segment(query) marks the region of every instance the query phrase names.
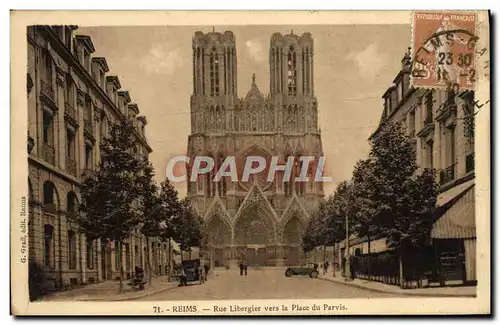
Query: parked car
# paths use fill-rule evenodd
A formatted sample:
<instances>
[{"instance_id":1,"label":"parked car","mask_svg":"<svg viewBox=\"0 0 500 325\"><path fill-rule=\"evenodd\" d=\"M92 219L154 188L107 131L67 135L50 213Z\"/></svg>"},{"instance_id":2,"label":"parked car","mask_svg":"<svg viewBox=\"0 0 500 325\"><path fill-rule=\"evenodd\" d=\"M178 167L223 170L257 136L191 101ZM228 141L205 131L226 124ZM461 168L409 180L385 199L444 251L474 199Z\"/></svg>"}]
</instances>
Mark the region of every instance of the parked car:
<instances>
[{"instance_id":1,"label":"parked car","mask_svg":"<svg viewBox=\"0 0 500 325\"><path fill-rule=\"evenodd\" d=\"M291 277L295 275L299 275L308 276L312 278L317 278L319 274L318 269L318 264L314 263L309 263L307 264L302 266L298 266L288 267L285 273L286 278L287 277Z\"/></svg>"},{"instance_id":2,"label":"parked car","mask_svg":"<svg viewBox=\"0 0 500 325\"><path fill-rule=\"evenodd\" d=\"M185 276L179 275L180 286L187 285L190 283L204 284L205 278L204 269L200 267L200 259L194 259L192 260L186 260L182 262L182 267L184 275Z\"/></svg>"}]
</instances>

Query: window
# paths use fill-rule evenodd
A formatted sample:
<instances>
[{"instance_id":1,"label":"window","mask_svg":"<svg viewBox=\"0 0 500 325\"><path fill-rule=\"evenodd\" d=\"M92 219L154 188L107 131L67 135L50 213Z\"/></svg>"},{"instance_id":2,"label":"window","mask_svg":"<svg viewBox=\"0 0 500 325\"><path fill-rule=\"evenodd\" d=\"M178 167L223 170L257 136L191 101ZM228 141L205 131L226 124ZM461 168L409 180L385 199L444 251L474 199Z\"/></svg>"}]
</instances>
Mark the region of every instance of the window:
<instances>
[{"instance_id":1,"label":"window","mask_svg":"<svg viewBox=\"0 0 500 325\"><path fill-rule=\"evenodd\" d=\"M45 266L53 268L55 266L54 263L54 253L53 236L54 228L53 226L49 224L45 224L44 229L44 262Z\"/></svg>"},{"instance_id":2,"label":"window","mask_svg":"<svg viewBox=\"0 0 500 325\"><path fill-rule=\"evenodd\" d=\"M84 61L84 66L87 71L90 71L90 55L85 49L84 52L84 59L83 57Z\"/></svg>"},{"instance_id":3,"label":"window","mask_svg":"<svg viewBox=\"0 0 500 325\"><path fill-rule=\"evenodd\" d=\"M409 126L408 124L409 135L412 137L414 137L415 133L415 110L413 110L409 115Z\"/></svg>"},{"instance_id":4,"label":"window","mask_svg":"<svg viewBox=\"0 0 500 325\"><path fill-rule=\"evenodd\" d=\"M105 75L101 69L99 69L99 81L98 81L100 86L103 88L104 88L105 84Z\"/></svg>"},{"instance_id":5,"label":"window","mask_svg":"<svg viewBox=\"0 0 500 325\"><path fill-rule=\"evenodd\" d=\"M449 147L448 154L448 166L450 166L454 164L455 160L455 134L455 127L453 126L449 128L448 129L448 149Z\"/></svg>"},{"instance_id":6,"label":"window","mask_svg":"<svg viewBox=\"0 0 500 325\"><path fill-rule=\"evenodd\" d=\"M71 44L72 34L71 28L67 27L65 27L65 44L68 48L69 49L71 48Z\"/></svg>"},{"instance_id":7,"label":"window","mask_svg":"<svg viewBox=\"0 0 500 325\"><path fill-rule=\"evenodd\" d=\"M87 240L87 247L86 258L87 268L89 269L93 269L94 267L94 253L93 247L94 249L93 241L88 239Z\"/></svg>"},{"instance_id":8,"label":"window","mask_svg":"<svg viewBox=\"0 0 500 325\"><path fill-rule=\"evenodd\" d=\"M397 85L397 101L398 103L402 100L403 96L403 86L402 82L399 82Z\"/></svg>"},{"instance_id":9,"label":"window","mask_svg":"<svg viewBox=\"0 0 500 325\"><path fill-rule=\"evenodd\" d=\"M70 230L68 232L68 245L69 269L76 269L77 263L77 256L76 241L76 237L77 237L74 231Z\"/></svg>"},{"instance_id":10,"label":"window","mask_svg":"<svg viewBox=\"0 0 500 325\"><path fill-rule=\"evenodd\" d=\"M85 104L84 119L85 121L90 122L91 120L91 114L92 104L91 99L87 96L85 100Z\"/></svg>"},{"instance_id":11,"label":"window","mask_svg":"<svg viewBox=\"0 0 500 325\"><path fill-rule=\"evenodd\" d=\"M43 82L45 83L44 87L48 87L52 88L52 59L47 49L42 49L41 56L42 67L41 71L42 81Z\"/></svg>"},{"instance_id":12,"label":"window","mask_svg":"<svg viewBox=\"0 0 500 325\"><path fill-rule=\"evenodd\" d=\"M74 85L72 80L70 76L68 74L66 77L66 103L72 106L74 105L74 98L75 100L74 91Z\"/></svg>"},{"instance_id":13,"label":"window","mask_svg":"<svg viewBox=\"0 0 500 325\"><path fill-rule=\"evenodd\" d=\"M67 199L67 211L68 215L73 215L76 213L77 209L77 205L76 196L74 193L75 192L68 192Z\"/></svg>"},{"instance_id":14,"label":"window","mask_svg":"<svg viewBox=\"0 0 500 325\"><path fill-rule=\"evenodd\" d=\"M296 95L297 90L296 59L296 54L292 45L290 47L287 59L288 73L287 78L288 92L289 96L295 97Z\"/></svg>"},{"instance_id":15,"label":"window","mask_svg":"<svg viewBox=\"0 0 500 325\"><path fill-rule=\"evenodd\" d=\"M425 102L426 110L426 114L425 123L429 123L432 122L433 118L433 103L434 101L433 96L433 92L431 91L426 95Z\"/></svg>"},{"instance_id":16,"label":"window","mask_svg":"<svg viewBox=\"0 0 500 325\"><path fill-rule=\"evenodd\" d=\"M71 159L75 159L75 135L73 131L69 129L67 129L67 149L66 153L67 157Z\"/></svg>"},{"instance_id":17,"label":"window","mask_svg":"<svg viewBox=\"0 0 500 325\"><path fill-rule=\"evenodd\" d=\"M108 120L106 116L103 116L101 120L101 137L107 137L109 136L108 129Z\"/></svg>"},{"instance_id":18,"label":"window","mask_svg":"<svg viewBox=\"0 0 500 325\"><path fill-rule=\"evenodd\" d=\"M427 142L427 158L426 160L428 169L429 168L433 168L433 141L431 140Z\"/></svg>"},{"instance_id":19,"label":"window","mask_svg":"<svg viewBox=\"0 0 500 325\"><path fill-rule=\"evenodd\" d=\"M51 145L53 144L53 138L54 134L53 129L53 115L48 112L44 110L42 120L43 118L43 140L44 144Z\"/></svg>"},{"instance_id":20,"label":"window","mask_svg":"<svg viewBox=\"0 0 500 325\"><path fill-rule=\"evenodd\" d=\"M44 183L43 188L43 201L44 205L53 204L55 203L54 192L54 185L49 181L48 181Z\"/></svg>"},{"instance_id":21,"label":"window","mask_svg":"<svg viewBox=\"0 0 500 325\"><path fill-rule=\"evenodd\" d=\"M303 70L304 82L303 80L304 88L304 92L307 94L311 93L310 92L310 57L309 48L306 48L303 61L304 66Z\"/></svg>"},{"instance_id":22,"label":"window","mask_svg":"<svg viewBox=\"0 0 500 325\"><path fill-rule=\"evenodd\" d=\"M218 53L217 53L215 48L213 48L211 53L210 56L210 83L211 91L210 89L211 96L215 96L219 95L219 62Z\"/></svg>"},{"instance_id":23,"label":"window","mask_svg":"<svg viewBox=\"0 0 500 325\"><path fill-rule=\"evenodd\" d=\"M224 197L226 196L226 178L222 176L218 183L217 181L219 196ZM215 171L216 170L218 171L221 167L224 161L224 157L221 155L220 154Z\"/></svg>"},{"instance_id":24,"label":"window","mask_svg":"<svg viewBox=\"0 0 500 325\"><path fill-rule=\"evenodd\" d=\"M92 161L92 151L93 149L91 145L87 144L85 147L85 169L92 169L93 164Z\"/></svg>"},{"instance_id":25,"label":"window","mask_svg":"<svg viewBox=\"0 0 500 325\"><path fill-rule=\"evenodd\" d=\"M409 78L410 78L408 74L404 74L402 80L402 92L403 98L408 91L409 89Z\"/></svg>"}]
</instances>

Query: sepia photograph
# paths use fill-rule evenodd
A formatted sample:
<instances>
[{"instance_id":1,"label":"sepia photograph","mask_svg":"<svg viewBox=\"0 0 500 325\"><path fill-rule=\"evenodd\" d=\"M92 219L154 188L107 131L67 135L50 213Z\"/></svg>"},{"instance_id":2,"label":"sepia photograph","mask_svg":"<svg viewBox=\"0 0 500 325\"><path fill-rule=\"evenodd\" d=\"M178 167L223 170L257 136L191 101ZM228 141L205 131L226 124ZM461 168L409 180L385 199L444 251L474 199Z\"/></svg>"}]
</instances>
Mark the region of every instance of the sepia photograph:
<instances>
[{"instance_id":1,"label":"sepia photograph","mask_svg":"<svg viewBox=\"0 0 500 325\"><path fill-rule=\"evenodd\" d=\"M488 11L420 11L268 12L172 12L12 11L11 202L11 277L12 313L16 315L147 315L170 316L426 314L490 314L490 19Z\"/></svg>"}]
</instances>

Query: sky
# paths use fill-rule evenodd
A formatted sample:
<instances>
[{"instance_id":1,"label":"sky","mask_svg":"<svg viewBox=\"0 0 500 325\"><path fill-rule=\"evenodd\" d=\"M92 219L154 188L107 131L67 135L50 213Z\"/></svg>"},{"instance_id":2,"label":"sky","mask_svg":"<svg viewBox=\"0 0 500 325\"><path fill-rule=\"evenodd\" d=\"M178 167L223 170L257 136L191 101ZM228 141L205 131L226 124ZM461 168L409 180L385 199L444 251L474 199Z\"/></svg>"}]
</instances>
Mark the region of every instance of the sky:
<instances>
[{"instance_id":1,"label":"sky","mask_svg":"<svg viewBox=\"0 0 500 325\"><path fill-rule=\"evenodd\" d=\"M326 172L334 181L324 185L325 195L332 193L339 182L350 179L354 165L358 160L366 157L369 151L368 138L378 125L382 110L382 96L401 68L401 60L410 45L411 37L410 25L356 25L294 26L203 26L79 27L76 33L91 36L96 51L92 55L105 57L110 69L109 75L118 75L123 89L129 91L132 101L139 106L140 114L147 117L146 137L153 150L150 158L155 168L157 181L161 182L165 177L165 168L170 157L186 154L188 136L190 132L190 109L189 102L192 91L192 37L195 31L211 32L213 27L218 33L229 29L235 34L237 49L238 97L244 97L250 88L252 74L255 73L258 87L266 95L269 90L269 72L268 53L271 34L275 32L300 34L310 32L314 40L314 70L315 94L318 100L319 118L324 152L328 168ZM176 186L181 198L186 194L185 184L180 182Z\"/></svg>"}]
</instances>

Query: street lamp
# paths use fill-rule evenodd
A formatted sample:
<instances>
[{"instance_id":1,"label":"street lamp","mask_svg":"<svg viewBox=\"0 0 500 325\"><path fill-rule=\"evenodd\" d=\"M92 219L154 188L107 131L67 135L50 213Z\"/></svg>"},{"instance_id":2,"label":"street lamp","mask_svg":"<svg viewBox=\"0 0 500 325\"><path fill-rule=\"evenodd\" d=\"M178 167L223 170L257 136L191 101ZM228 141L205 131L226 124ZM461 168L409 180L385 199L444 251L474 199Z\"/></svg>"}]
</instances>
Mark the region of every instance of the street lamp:
<instances>
[{"instance_id":1,"label":"street lamp","mask_svg":"<svg viewBox=\"0 0 500 325\"><path fill-rule=\"evenodd\" d=\"M345 219L346 227L346 231L345 250L345 281L350 281L354 280L352 278L350 266L350 262L349 243L349 225L348 214L346 214Z\"/></svg>"}]
</instances>

